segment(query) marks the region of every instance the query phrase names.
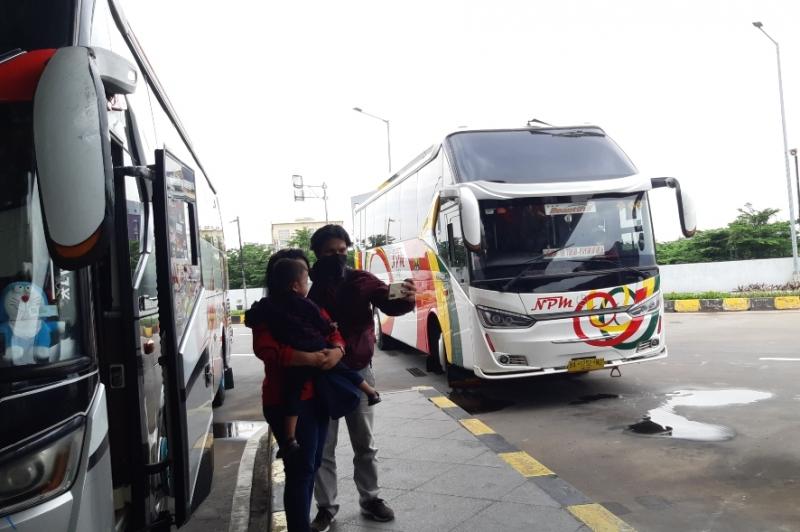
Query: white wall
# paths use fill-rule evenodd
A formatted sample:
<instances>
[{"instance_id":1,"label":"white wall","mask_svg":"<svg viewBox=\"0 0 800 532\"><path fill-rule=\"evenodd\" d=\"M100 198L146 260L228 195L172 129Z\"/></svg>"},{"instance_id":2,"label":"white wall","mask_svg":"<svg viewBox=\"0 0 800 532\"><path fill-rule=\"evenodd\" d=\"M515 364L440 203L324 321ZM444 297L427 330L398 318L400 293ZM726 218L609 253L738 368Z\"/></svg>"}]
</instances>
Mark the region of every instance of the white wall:
<instances>
[{"instance_id":1,"label":"white wall","mask_svg":"<svg viewBox=\"0 0 800 532\"><path fill-rule=\"evenodd\" d=\"M733 291L738 287L755 283L782 284L790 281L792 273L792 258L780 258L778 259L766 259L689 264L666 265L660 266L662 291L668 292Z\"/></svg>"},{"instance_id":2,"label":"white wall","mask_svg":"<svg viewBox=\"0 0 800 532\"><path fill-rule=\"evenodd\" d=\"M230 310L237 310L239 305L242 305L242 310L247 310L256 301L264 297L264 288L247 288L247 306L244 305L244 290L240 289L232 289L228 291L228 299L230 303Z\"/></svg>"}]
</instances>

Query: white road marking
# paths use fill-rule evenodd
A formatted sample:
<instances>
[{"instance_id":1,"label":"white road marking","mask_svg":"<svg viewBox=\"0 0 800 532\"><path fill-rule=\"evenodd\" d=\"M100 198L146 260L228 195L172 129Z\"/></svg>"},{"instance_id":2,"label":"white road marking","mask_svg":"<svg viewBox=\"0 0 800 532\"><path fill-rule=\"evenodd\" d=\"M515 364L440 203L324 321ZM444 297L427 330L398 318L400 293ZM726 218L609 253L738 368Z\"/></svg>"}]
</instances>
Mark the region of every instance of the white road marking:
<instances>
[{"instance_id":1,"label":"white road marking","mask_svg":"<svg viewBox=\"0 0 800 532\"><path fill-rule=\"evenodd\" d=\"M800 362L800 358L796 358L774 357L762 357L758 359L760 360L771 361L781 361L796 362Z\"/></svg>"},{"instance_id":2,"label":"white road marking","mask_svg":"<svg viewBox=\"0 0 800 532\"><path fill-rule=\"evenodd\" d=\"M234 333L234 336L238 337L239 336L252 336L252 333L248 332L238 332Z\"/></svg>"},{"instance_id":3,"label":"white road marking","mask_svg":"<svg viewBox=\"0 0 800 532\"><path fill-rule=\"evenodd\" d=\"M235 354L231 354L231 356L236 357L252 357L256 356L252 353L233 353Z\"/></svg>"}]
</instances>

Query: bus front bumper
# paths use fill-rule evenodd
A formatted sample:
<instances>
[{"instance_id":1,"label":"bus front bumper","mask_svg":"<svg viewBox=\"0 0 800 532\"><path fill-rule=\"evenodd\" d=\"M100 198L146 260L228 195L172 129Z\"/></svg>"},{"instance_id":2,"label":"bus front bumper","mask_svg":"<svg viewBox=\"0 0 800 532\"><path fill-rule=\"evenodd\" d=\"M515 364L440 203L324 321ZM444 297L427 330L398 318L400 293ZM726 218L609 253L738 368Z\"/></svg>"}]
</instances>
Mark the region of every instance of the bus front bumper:
<instances>
[{"instance_id":1,"label":"bus front bumper","mask_svg":"<svg viewBox=\"0 0 800 532\"><path fill-rule=\"evenodd\" d=\"M522 368L518 370L514 369L508 371L498 372L487 372L476 365L472 367L475 375L482 379L493 380L512 379L569 373L566 367L539 368ZM668 355L668 351L665 345L662 349L653 354L635 355L628 357L606 361L604 367L595 371L608 370L626 365L665 359Z\"/></svg>"}]
</instances>

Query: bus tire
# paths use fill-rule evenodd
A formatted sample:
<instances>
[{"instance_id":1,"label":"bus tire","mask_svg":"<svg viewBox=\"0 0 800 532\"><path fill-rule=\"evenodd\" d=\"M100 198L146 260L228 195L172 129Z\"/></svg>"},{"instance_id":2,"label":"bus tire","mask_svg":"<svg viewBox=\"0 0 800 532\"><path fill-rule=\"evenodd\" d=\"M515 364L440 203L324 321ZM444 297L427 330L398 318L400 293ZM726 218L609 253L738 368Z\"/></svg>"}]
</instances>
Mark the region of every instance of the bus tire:
<instances>
[{"instance_id":1,"label":"bus tire","mask_svg":"<svg viewBox=\"0 0 800 532\"><path fill-rule=\"evenodd\" d=\"M380 324L380 315L378 310L374 310L374 332L376 340L376 347L381 350L392 349L397 347L398 343L391 337L383 333Z\"/></svg>"},{"instance_id":2,"label":"bus tire","mask_svg":"<svg viewBox=\"0 0 800 532\"><path fill-rule=\"evenodd\" d=\"M429 347L430 353L427 362L427 371L438 374L443 374L447 376L450 365L447 359L446 345L438 322L432 321L429 327Z\"/></svg>"}]
</instances>

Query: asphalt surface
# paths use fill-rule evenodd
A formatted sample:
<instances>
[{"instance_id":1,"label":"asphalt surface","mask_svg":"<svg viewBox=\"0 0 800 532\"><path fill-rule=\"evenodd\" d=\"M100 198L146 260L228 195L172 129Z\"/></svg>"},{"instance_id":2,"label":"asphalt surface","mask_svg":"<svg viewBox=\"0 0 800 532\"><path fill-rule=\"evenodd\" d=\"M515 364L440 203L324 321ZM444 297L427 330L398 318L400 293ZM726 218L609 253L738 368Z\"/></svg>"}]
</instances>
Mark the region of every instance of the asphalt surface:
<instances>
[{"instance_id":1,"label":"asphalt surface","mask_svg":"<svg viewBox=\"0 0 800 532\"><path fill-rule=\"evenodd\" d=\"M579 377L540 378L484 384L474 389L449 393L450 398L587 495L641 531L706 530L800 530L800 350L798 343L800 312L782 311L691 315L667 314L666 322L670 355L666 360L625 367L621 378L611 378L606 370ZM262 421L260 410L261 363L251 355L249 330L237 325L233 362L237 388L228 391L226 403L214 412L221 437L232 431L233 436L216 439L214 489L184 530L227 530L233 485L249 425L224 425L236 421ZM409 348L376 353L375 364L379 390L400 390L428 384L448 393L443 376L426 374L424 357ZM628 428L633 425L647 434L638 434ZM244 430L237 440L236 426Z\"/></svg>"}]
</instances>

